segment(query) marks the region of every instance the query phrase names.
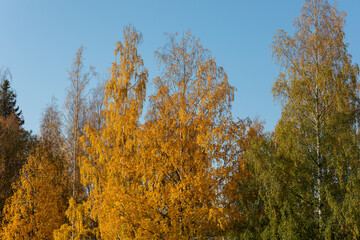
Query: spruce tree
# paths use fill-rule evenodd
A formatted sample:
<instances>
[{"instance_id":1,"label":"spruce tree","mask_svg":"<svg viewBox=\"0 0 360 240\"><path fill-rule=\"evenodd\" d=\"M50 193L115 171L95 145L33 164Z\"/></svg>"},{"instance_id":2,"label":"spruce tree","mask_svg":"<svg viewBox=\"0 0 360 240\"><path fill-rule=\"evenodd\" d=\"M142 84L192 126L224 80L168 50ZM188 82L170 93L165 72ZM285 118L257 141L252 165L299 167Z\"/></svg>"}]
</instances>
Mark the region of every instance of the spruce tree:
<instances>
[{"instance_id":1,"label":"spruce tree","mask_svg":"<svg viewBox=\"0 0 360 240\"><path fill-rule=\"evenodd\" d=\"M26 131L20 126L24 124L22 113L16 105L16 93L11 89L10 84L11 75L8 69L4 70L0 69L0 223L2 219L2 212L6 199L12 196L13 193L12 184L18 180L20 170L25 162L27 156L31 148L35 142L35 138L31 134L31 132Z\"/></svg>"},{"instance_id":2,"label":"spruce tree","mask_svg":"<svg viewBox=\"0 0 360 240\"><path fill-rule=\"evenodd\" d=\"M22 111L19 111L19 107L17 106L16 105L16 93L11 89L10 84L9 77L12 77L11 76L8 70L4 70L2 74L0 71L1 78L0 95L0 117L7 118L11 113L15 114L17 119L19 120L20 126L24 124L23 116L22 115Z\"/></svg>"}]
</instances>

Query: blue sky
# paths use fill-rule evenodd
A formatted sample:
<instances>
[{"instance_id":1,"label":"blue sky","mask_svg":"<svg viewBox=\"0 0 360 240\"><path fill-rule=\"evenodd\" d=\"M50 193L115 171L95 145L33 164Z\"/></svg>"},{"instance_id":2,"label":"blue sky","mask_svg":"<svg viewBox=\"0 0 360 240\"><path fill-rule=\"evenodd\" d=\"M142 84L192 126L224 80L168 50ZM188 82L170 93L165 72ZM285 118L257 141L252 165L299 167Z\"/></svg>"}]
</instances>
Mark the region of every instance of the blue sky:
<instances>
[{"instance_id":1,"label":"blue sky","mask_svg":"<svg viewBox=\"0 0 360 240\"><path fill-rule=\"evenodd\" d=\"M150 74L150 81L157 76L157 67L154 61L154 51L166 43L165 33L182 33L189 30L200 39L202 44L212 52L218 65L223 67L227 73L231 84L237 88L233 109L234 117L253 117L257 116L266 121L265 130L273 130L280 115L280 107L274 103L271 93L271 85L281 69L272 62L270 45L277 29L283 29L289 33L293 32L292 21L299 15L303 0L240 0L236 1L190 0L172 0L114 1L100 0L22 1L0 0L0 66L8 66L13 76L12 85L18 96L18 104L23 111L26 129L38 132L42 112L53 96L57 97L59 106L63 103L68 82L67 68L69 69L76 51L82 45L87 49L85 53L85 64L94 66L99 74L105 76L114 58L114 50L116 41L122 40L122 27L127 24L132 24L143 33L143 43L139 49ZM353 62L360 63L360 0L340 0L337 7L347 13L345 32L346 40L349 44L349 53L353 55ZM150 84L148 94L151 94L153 89ZM96 85L96 80L90 85Z\"/></svg>"}]
</instances>

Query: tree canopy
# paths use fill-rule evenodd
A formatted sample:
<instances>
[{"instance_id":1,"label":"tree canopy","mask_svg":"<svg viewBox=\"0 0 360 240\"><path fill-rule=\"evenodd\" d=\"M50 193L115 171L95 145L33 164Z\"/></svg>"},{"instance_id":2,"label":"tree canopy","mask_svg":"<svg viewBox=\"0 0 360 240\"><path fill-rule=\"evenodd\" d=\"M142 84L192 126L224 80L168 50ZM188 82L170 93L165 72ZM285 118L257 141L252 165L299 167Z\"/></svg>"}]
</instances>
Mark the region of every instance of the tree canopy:
<instances>
[{"instance_id":1,"label":"tree canopy","mask_svg":"<svg viewBox=\"0 0 360 240\"><path fill-rule=\"evenodd\" d=\"M281 65L281 70L272 87L274 99L281 107L281 117L273 131L264 131L264 120L245 118L234 119L231 105L236 104L235 91L225 70L211 52L191 32L167 34L166 43L155 51L155 60L158 66L157 76L151 80L147 66L141 54L142 33L132 25L123 26L123 39L115 43L113 63L109 66L109 74L95 86L91 81L98 77L92 66L87 70L83 46L76 53L69 71L69 81L62 113L54 98L44 111L39 135L35 137L23 129L23 116L16 103L16 93L10 86L10 73L6 70L1 73L0 100L0 239L54 239L58 240L107 239L354 239L360 239L360 124L360 99L359 68L348 51L344 30L345 14L326 0L305 0L299 17L295 19L293 35L278 29L271 46L275 63Z\"/></svg>"}]
</instances>

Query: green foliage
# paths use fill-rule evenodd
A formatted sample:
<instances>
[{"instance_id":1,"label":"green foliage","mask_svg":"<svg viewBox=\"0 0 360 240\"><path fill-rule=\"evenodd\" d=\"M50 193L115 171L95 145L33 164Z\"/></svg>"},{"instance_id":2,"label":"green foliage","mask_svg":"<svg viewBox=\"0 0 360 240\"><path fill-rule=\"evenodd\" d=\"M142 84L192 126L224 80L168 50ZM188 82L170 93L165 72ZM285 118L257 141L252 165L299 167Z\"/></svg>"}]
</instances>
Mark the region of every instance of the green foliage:
<instances>
[{"instance_id":1,"label":"green foliage","mask_svg":"<svg viewBox=\"0 0 360 240\"><path fill-rule=\"evenodd\" d=\"M249 163L255 178L258 182L258 201L263 203L263 214L266 221L257 223L258 229L263 229L259 237L266 239L359 239L359 216L360 210L356 203L360 197L358 189L360 188L359 177L358 111L359 107L358 88L358 66L351 63L351 57L347 52L343 29L344 15L324 0L307 0L302 9L301 17L295 20L295 35L291 37L281 30L274 36L273 53L275 59L284 69L275 82L272 90L275 98L282 103L282 114L274 133L253 142L249 152Z\"/></svg>"}]
</instances>

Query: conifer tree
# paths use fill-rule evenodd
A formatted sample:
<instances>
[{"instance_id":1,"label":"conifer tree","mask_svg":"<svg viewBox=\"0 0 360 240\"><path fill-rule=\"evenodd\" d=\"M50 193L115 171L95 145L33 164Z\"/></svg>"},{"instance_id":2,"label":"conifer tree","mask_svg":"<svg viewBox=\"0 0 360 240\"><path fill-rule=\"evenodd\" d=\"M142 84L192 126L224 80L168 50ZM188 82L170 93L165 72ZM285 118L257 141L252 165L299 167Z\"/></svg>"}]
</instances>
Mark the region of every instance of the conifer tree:
<instances>
[{"instance_id":1,"label":"conifer tree","mask_svg":"<svg viewBox=\"0 0 360 240\"><path fill-rule=\"evenodd\" d=\"M16 93L11 89L9 80L11 79L11 75L8 69L4 70L0 70L0 146L0 222L2 219L2 212L6 199L12 195L12 184L18 180L20 170L23 165L35 139L31 136L31 132L25 131L22 127L23 123L24 123L21 111L19 111L19 107L16 106Z\"/></svg>"},{"instance_id":2,"label":"conifer tree","mask_svg":"<svg viewBox=\"0 0 360 240\"><path fill-rule=\"evenodd\" d=\"M7 117L11 114L15 114L18 120L19 120L20 126L24 124L23 116L22 115L22 111L19 111L19 107L17 106L16 105L16 93L11 89L9 80L11 79L11 75L8 69L5 70L1 71L0 72L0 78L1 82L0 91L0 117L6 118Z\"/></svg>"}]
</instances>

